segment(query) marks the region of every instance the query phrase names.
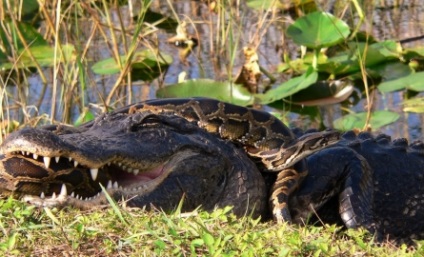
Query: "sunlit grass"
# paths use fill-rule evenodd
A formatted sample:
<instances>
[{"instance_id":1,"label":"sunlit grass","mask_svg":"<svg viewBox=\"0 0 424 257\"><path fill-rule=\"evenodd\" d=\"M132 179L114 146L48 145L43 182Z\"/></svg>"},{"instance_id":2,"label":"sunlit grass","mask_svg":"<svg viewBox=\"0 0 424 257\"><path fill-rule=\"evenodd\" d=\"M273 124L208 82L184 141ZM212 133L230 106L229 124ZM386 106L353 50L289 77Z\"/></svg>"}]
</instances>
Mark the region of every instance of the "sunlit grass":
<instances>
[{"instance_id":1,"label":"sunlit grass","mask_svg":"<svg viewBox=\"0 0 424 257\"><path fill-rule=\"evenodd\" d=\"M38 209L15 200L8 199L0 201L0 225L2 235L0 241L0 255L63 256L67 254L75 256L418 256L424 252L420 243L414 251L404 246L396 247L388 243L378 246L372 243L372 237L364 231L341 231L336 226L320 227L302 227L284 224L278 225L271 221L265 222L246 217L238 218L230 214L228 209L219 209L211 213L204 212L199 210L188 213L175 212L168 214L158 211L146 211L138 209L127 210L121 207L118 209L124 219L117 218L116 209L108 207L100 210L82 211L70 208L65 210L45 209Z\"/></svg>"}]
</instances>

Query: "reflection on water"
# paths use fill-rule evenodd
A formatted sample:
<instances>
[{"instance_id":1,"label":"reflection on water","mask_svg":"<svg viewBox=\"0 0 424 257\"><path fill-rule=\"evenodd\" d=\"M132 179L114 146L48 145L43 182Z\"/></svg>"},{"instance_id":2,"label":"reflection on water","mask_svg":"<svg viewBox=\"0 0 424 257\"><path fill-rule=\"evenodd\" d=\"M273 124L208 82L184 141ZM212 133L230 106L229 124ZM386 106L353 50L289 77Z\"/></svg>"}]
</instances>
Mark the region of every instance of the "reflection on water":
<instances>
[{"instance_id":1,"label":"reflection on water","mask_svg":"<svg viewBox=\"0 0 424 257\"><path fill-rule=\"evenodd\" d=\"M242 48L250 44L258 45L258 53L261 66L275 75L279 80L277 84L288 78L276 72L277 65L281 62L283 52L288 53L291 58L298 58L300 49L291 43L282 32L293 19L288 13L276 12L264 14L247 8L242 1L234 1L234 6L223 12L211 12L206 2L183 0L172 1L173 9L169 7L167 1L154 1L150 10L175 18L173 10L178 14L179 18L188 22L188 31L199 38L199 45L184 63L178 57L178 49L166 43L167 39L174 35L160 30L148 39L153 45L157 45L160 50L173 56L174 60L163 78L150 82L135 82L131 88L123 86L122 91L116 98L117 106L154 97L156 88L176 82L179 75L183 71L187 73L187 79L196 78L210 78L218 80L233 78L241 67L243 60ZM369 32L379 40L390 39L399 40L424 35L424 5L421 0L399 1L365 1L365 16L368 21L364 21L362 29ZM402 113L402 118L399 122L384 129L384 131L394 136L404 136L414 138L422 137L423 117L416 114L403 114L401 110L402 93L378 95L373 99L375 109L388 109ZM7 87L9 105L14 107L19 94L27 94L27 112L32 116L44 113L50 114L52 94L52 84L47 85L46 91L39 109L34 108L39 100L43 85L36 74L30 78L27 92L18 92L16 87ZM97 76L88 69L89 79L94 82L84 94L84 107L89 103L101 103L106 97L117 79L117 76ZM322 8L332 12L353 24L357 24L359 20L352 6L348 5L351 1L335 0L331 1L321 1ZM110 46L98 34L93 40L95 47L90 47L87 58L94 62L111 56ZM127 6L119 8L121 15L111 14L117 24L120 18L130 28L133 23ZM327 123L331 125L331 119L340 115L340 107L336 105L322 109L326 112ZM86 26L80 26L84 36L79 39L85 43L90 35L92 27L89 20ZM82 103L78 100L70 111L71 121L82 111L81 107ZM306 126L318 126L314 122L302 120L293 114L294 124ZM23 113L15 109L10 112L12 119L23 121ZM63 116L61 103L57 103L58 111L55 118L61 121ZM351 109L362 112L365 103L361 102ZM405 46L414 46L424 44L423 40L405 44ZM46 72L49 82L53 81L52 72ZM59 89L56 98L64 91ZM59 84L68 85L63 80ZM123 47L120 51L125 52Z\"/></svg>"}]
</instances>

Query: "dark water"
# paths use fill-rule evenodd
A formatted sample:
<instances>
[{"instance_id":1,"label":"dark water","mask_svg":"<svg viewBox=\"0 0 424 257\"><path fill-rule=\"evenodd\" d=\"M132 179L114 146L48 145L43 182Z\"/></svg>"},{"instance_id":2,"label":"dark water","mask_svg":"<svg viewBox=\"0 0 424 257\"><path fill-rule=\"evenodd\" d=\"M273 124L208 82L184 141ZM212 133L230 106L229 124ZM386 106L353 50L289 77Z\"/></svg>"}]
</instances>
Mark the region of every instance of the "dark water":
<instances>
[{"instance_id":1,"label":"dark water","mask_svg":"<svg viewBox=\"0 0 424 257\"><path fill-rule=\"evenodd\" d=\"M238 1L233 1L234 5L221 15L211 11L205 2L183 0L185 1L172 1L173 8L179 19L188 21L188 32L199 38L199 45L184 63L178 57L178 49L165 41L174 35L161 29L149 39L163 52L173 55L174 61L163 78L150 82L135 82L131 88L122 86L122 95L131 97L125 97L116 104L121 105L154 97L157 88L177 82L178 75L182 72L186 72L186 79L201 78L209 78L217 80L226 80L236 76L243 62L242 48L250 44L257 45L260 65L272 73L278 80L277 85L288 78L277 73L276 69L282 58L284 52L294 59L300 56L299 48L290 42L284 35L283 30L294 20L290 14L282 12L275 12L264 14L246 7L243 2L237 7ZM399 40L424 35L424 2L417 0L409 1L366 1L364 9L366 19L361 28L380 40L390 39ZM26 94L25 114L17 108L10 110L9 114L12 119L23 121L24 117L35 116L45 113L50 115L53 98L59 99L62 91L58 89L56 97L52 95L53 71L46 71L49 83L41 105L35 109L35 105L39 101L42 85L41 81L37 73L30 77L27 89L22 93L15 87L7 87L8 99L2 99L11 106L15 106L19 95ZM393 125L388 126L382 130L394 137L406 137L411 139L422 138L424 119L422 115L402 112L401 102L404 98L401 93L382 95L376 94L374 99L375 109L385 109L395 111L401 114L401 119ZM105 99L116 80L117 76L97 76L90 72L90 87L85 94L85 107L92 103L100 103ZM324 10L328 10L347 21L355 24L359 21L350 1L323 1L320 5ZM94 61L103 59L111 56L110 49L99 35L93 39L95 43L89 50L88 57ZM341 112L339 104L322 108L327 124L331 126L331 120L340 116ZM174 13L166 1L154 1L151 10L174 18ZM124 23L130 27L133 22L127 5L111 13L118 24L120 11ZM68 120L72 122L81 111L81 101L74 103ZM291 115L294 124L307 124L312 127L318 125L312 121L306 121L296 115ZM63 122L63 109L58 101L55 119ZM403 45L407 47L420 46L424 45L424 40L419 40ZM363 111L365 102L352 106L353 111ZM88 22L86 26L81 27L87 37L90 33ZM59 86L67 84L62 81ZM260 19L264 17L268 18L264 21ZM87 38L82 38L82 43Z\"/></svg>"}]
</instances>

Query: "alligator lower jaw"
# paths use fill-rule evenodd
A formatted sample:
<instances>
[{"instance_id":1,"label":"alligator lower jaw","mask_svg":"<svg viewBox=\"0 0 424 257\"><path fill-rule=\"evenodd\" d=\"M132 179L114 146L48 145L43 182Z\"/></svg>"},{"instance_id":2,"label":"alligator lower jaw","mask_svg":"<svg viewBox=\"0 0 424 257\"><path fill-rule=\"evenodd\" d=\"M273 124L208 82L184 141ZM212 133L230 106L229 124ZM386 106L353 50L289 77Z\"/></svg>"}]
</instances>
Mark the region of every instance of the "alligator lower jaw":
<instances>
[{"instance_id":1,"label":"alligator lower jaw","mask_svg":"<svg viewBox=\"0 0 424 257\"><path fill-rule=\"evenodd\" d=\"M30 156L27 154L21 155L16 153L3 155L2 164L0 167L0 178L5 179L12 176L14 182L19 181L24 184L30 181L37 183L41 185L41 179L45 183L51 183L45 181L50 181L57 186L53 193L46 194L42 191L38 193L34 191L19 191L17 187L10 186L10 188L0 188L0 191L9 191L11 195L17 196L26 202L42 207L49 207L70 205L82 208L89 208L107 202L105 195L102 191L102 187L109 195L114 196L116 200L126 199L147 194L157 188L180 163L196 154L192 151L187 150L178 152L173 155L164 163L145 170L134 172L134 169L128 168L124 169L123 165L115 164L107 165L106 163L102 168L96 169L74 165L67 164L70 171L74 170L78 170L77 175L83 175L86 182L89 181L87 185L92 187L96 185L95 192L91 194L83 196L75 188L82 187L66 183L58 183L57 175L61 171L54 169L55 165L46 165L44 156ZM31 176L30 172L25 176L22 175L18 176L5 173L5 165L9 164L8 161L16 165L22 165L22 162L33 167L28 167L32 172L33 170L46 171L50 174L48 178L37 179ZM68 158L60 157L61 161L68 162ZM103 173L108 173L107 180ZM93 170L95 170L95 174L93 176ZM48 170L45 166L49 166ZM24 173L28 172L24 169Z\"/></svg>"}]
</instances>

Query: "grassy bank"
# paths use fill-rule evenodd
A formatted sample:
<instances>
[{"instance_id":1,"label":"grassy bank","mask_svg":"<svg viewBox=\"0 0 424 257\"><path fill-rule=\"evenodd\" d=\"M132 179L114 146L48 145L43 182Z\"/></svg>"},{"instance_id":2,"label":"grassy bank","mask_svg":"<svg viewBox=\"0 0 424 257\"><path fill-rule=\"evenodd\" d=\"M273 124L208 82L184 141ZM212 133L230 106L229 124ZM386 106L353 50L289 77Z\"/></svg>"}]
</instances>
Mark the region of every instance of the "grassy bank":
<instances>
[{"instance_id":1,"label":"grassy bank","mask_svg":"<svg viewBox=\"0 0 424 257\"><path fill-rule=\"evenodd\" d=\"M217 210L212 213L197 211L186 213L175 212L169 215L159 211L144 211L139 209L127 210L121 207L117 209L109 207L91 211L82 211L74 209L59 210L51 209L38 209L15 200L5 199L0 202L0 222L3 235L0 241L0 255L5 256L423 256L424 250L421 243L412 251L405 246L396 247L389 242L379 246L372 243L372 237L364 231L342 230L334 226L324 227L302 227L291 225L278 225L271 221L263 222L249 218L237 218L229 214L227 210Z\"/></svg>"}]
</instances>

